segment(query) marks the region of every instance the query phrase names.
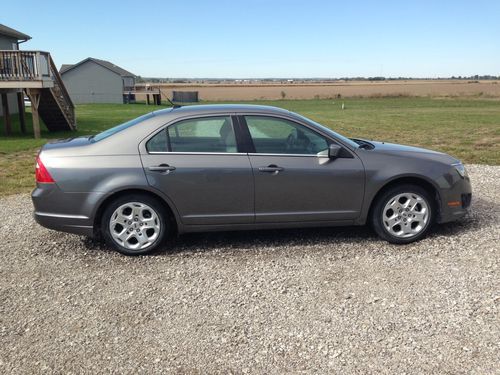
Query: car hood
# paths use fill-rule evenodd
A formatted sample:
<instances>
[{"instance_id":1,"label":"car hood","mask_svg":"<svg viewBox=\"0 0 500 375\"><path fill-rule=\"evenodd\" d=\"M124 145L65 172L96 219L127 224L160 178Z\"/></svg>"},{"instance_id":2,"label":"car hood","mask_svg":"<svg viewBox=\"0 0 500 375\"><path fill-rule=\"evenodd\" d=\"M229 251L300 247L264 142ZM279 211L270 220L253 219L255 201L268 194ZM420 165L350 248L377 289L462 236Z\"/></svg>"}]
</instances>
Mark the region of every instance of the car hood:
<instances>
[{"instance_id":1,"label":"car hood","mask_svg":"<svg viewBox=\"0 0 500 375\"><path fill-rule=\"evenodd\" d=\"M376 147L372 150L368 150L371 152L395 155L398 156L409 156L435 160L447 163L455 163L459 161L455 158L445 153L440 152L418 147L416 147L398 144L382 142L371 141L367 141Z\"/></svg>"},{"instance_id":2,"label":"car hood","mask_svg":"<svg viewBox=\"0 0 500 375\"><path fill-rule=\"evenodd\" d=\"M419 153L442 154L444 153L423 148L392 143L380 142L368 141L375 146L375 150L383 151L388 152L386 151L397 152L413 152Z\"/></svg>"}]
</instances>

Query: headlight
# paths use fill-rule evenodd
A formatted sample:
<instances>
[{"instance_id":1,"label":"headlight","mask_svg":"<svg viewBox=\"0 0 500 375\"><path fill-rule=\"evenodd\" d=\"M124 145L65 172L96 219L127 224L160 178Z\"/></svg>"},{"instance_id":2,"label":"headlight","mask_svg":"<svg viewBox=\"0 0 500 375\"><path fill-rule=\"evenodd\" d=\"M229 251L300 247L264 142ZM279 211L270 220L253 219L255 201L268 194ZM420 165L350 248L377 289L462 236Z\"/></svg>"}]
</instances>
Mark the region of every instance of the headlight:
<instances>
[{"instance_id":1,"label":"headlight","mask_svg":"<svg viewBox=\"0 0 500 375\"><path fill-rule=\"evenodd\" d=\"M451 165L456 169L456 170L462 178L466 178L464 177L467 176L467 170L466 170L464 165L460 162L459 163L455 163Z\"/></svg>"}]
</instances>

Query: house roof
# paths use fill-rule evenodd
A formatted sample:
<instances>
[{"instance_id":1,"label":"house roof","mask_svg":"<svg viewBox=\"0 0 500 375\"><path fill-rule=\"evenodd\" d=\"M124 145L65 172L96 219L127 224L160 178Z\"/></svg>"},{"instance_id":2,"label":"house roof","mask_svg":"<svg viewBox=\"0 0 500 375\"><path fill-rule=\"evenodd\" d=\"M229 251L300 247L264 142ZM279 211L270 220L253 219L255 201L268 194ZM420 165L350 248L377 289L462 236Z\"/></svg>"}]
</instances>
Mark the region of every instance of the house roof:
<instances>
[{"instance_id":1,"label":"house roof","mask_svg":"<svg viewBox=\"0 0 500 375\"><path fill-rule=\"evenodd\" d=\"M60 74L63 74L72 69L86 62L91 61L102 66L115 73L123 77L136 77L136 75L112 63L108 61L89 57L75 64L63 64L60 69Z\"/></svg>"},{"instance_id":2,"label":"house roof","mask_svg":"<svg viewBox=\"0 0 500 375\"><path fill-rule=\"evenodd\" d=\"M60 73L63 73L64 72L73 66L75 64L62 64L60 69Z\"/></svg>"},{"instance_id":3,"label":"house roof","mask_svg":"<svg viewBox=\"0 0 500 375\"><path fill-rule=\"evenodd\" d=\"M0 35L5 35L10 37L17 38L17 40L26 40L24 41L31 39L29 35L22 33L16 30L2 24L0 24Z\"/></svg>"}]
</instances>

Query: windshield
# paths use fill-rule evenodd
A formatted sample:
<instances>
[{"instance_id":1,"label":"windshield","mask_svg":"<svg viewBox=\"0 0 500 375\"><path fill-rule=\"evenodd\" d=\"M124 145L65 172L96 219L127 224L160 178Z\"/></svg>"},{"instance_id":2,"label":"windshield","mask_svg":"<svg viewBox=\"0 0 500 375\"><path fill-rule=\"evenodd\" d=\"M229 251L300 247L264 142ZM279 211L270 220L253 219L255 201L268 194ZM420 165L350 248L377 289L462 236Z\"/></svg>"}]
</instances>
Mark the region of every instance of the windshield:
<instances>
[{"instance_id":1,"label":"windshield","mask_svg":"<svg viewBox=\"0 0 500 375\"><path fill-rule=\"evenodd\" d=\"M294 114L296 115L302 119L308 122L313 124L318 127L319 127L326 132L330 133L333 136L338 139L342 142L354 148L358 148L359 146L360 145L350 139L340 134L339 134L332 130L310 119L305 117L298 114Z\"/></svg>"},{"instance_id":2,"label":"windshield","mask_svg":"<svg viewBox=\"0 0 500 375\"><path fill-rule=\"evenodd\" d=\"M97 142L121 131L130 127L146 120L154 116L154 113L149 113L131 120L106 130L98 134L91 136L90 139Z\"/></svg>"}]
</instances>

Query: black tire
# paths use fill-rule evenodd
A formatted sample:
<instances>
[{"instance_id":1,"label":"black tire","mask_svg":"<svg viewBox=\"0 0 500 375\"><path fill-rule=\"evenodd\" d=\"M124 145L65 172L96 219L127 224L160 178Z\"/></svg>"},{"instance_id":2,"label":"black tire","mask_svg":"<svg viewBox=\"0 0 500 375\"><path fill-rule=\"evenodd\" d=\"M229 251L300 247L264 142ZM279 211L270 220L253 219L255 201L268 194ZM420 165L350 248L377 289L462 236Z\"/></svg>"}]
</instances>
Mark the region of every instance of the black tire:
<instances>
[{"instance_id":1,"label":"black tire","mask_svg":"<svg viewBox=\"0 0 500 375\"><path fill-rule=\"evenodd\" d=\"M371 212L371 223L374 230L382 239L394 244L406 244L421 240L423 238L427 235L435 220L436 207L435 202L429 192L420 186L409 184L404 184L391 187L384 191L377 199ZM414 193L421 197L425 202L429 210L429 214L427 222L419 232L413 236L404 238L393 235L385 226L383 220L383 211L386 205L392 199L399 194L403 194L405 193Z\"/></svg>"},{"instance_id":2,"label":"black tire","mask_svg":"<svg viewBox=\"0 0 500 375\"><path fill-rule=\"evenodd\" d=\"M103 211L101 223L101 231L103 238L107 244L122 254L130 256L144 255L152 253L158 249L169 235L171 227L168 213L161 202L157 199L146 194L126 194L112 201ZM119 244L113 237L110 231L110 221L112 216L118 208L132 202L136 202L147 206L152 209L158 218L159 226L159 233L155 234L155 239L144 248L138 249L130 249ZM142 236L142 231L140 235Z\"/></svg>"}]
</instances>

